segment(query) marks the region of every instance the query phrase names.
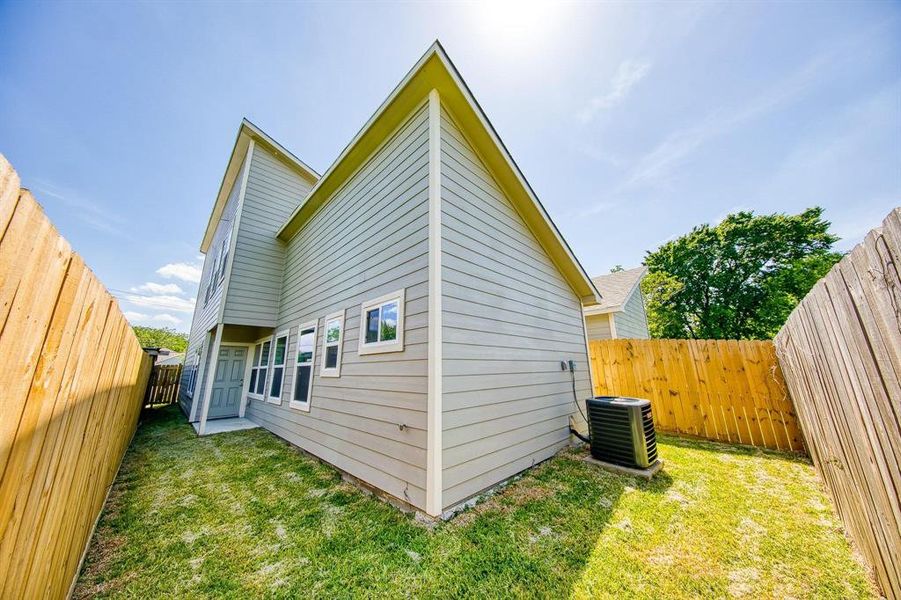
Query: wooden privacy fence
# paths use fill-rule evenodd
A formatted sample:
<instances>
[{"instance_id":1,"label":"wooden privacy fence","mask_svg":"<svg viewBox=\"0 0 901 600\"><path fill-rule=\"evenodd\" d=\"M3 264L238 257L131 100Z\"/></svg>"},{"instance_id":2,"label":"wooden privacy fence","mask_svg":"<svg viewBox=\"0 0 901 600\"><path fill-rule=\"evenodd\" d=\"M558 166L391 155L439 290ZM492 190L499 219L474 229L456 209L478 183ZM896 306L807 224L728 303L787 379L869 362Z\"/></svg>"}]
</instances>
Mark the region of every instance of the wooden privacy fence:
<instances>
[{"instance_id":1,"label":"wooden privacy fence","mask_svg":"<svg viewBox=\"0 0 901 600\"><path fill-rule=\"evenodd\" d=\"M0 598L63 598L69 592L94 526L123 455L135 429L151 364L113 298L55 229L29 192L20 188L18 176L0 154Z\"/></svg>"},{"instance_id":2,"label":"wooden privacy fence","mask_svg":"<svg viewBox=\"0 0 901 600\"><path fill-rule=\"evenodd\" d=\"M182 372L182 365L154 365L147 386L145 404L150 406L158 404L171 404L177 402L179 385Z\"/></svg>"},{"instance_id":3,"label":"wooden privacy fence","mask_svg":"<svg viewBox=\"0 0 901 600\"><path fill-rule=\"evenodd\" d=\"M895 209L884 221L881 228L873 231L819 282L792 313L775 340L776 349L798 413L810 454L832 497L845 527L873 568L885 595L901 599L901 424L901 262L901 210Z\"/></svg>"},{"instance_id":4,"label":"wooden privacy fence","mask_svg":"<svg viewBox=\"0 0 901 600\"><path fill-rule=\"evenodd\" d=\"M646 398L651 401L655 426L658 430L762 447L803 452L803 441L771 341L634 339L592 340L589 347L595 394Z\"/></svg>"}]
</instances>

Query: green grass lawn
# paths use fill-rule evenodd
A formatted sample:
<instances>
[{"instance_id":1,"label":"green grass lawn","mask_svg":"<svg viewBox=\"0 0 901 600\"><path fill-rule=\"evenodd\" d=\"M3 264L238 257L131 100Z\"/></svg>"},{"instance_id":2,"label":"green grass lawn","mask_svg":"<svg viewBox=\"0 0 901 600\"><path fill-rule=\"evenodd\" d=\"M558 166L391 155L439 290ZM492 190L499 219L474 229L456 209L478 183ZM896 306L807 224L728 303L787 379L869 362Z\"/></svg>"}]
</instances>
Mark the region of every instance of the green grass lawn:
<instances>
[{"instance_id":1,"label":"green grass lawn","mask_svg":"<svg viewBox=\"0 0 901 600\"><path fill-rule=\"evenodd\" d=\"M809 462L791 455L666 437L659 441L665 468L651 483L611 474L583 462L585 450L570 450L534 469L492 497L449 522L427 526L342 481L338 473L261 429L197 438L174 406L150 412L136 435L103 513L74 597L441 597L660 597L841 598L874 597L874 588L852 550Z\"/></svg>"}]
</instances>

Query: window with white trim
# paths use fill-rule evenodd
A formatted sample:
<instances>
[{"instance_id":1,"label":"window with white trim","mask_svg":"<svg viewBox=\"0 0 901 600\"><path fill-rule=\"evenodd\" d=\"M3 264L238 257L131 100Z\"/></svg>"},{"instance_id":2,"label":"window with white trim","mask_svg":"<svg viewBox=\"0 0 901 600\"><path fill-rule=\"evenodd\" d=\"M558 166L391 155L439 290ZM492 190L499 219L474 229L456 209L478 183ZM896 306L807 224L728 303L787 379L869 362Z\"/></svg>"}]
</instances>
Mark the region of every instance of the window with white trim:
<instances>
[{"instance_id":1,"label":"window with white trim","mask_svg":"<svg viewBox=\"0 0 901 600\"><path fill-rule=\"evenodd\" d=\"M218 268L218 258L219 257L215 258L208 277L207 280L204 297L204 307L208 304L213 291L213 287L216 275Z\"/></svg>"},{"instance_id":2,"label":"window with white trim","mask_svg":"<svg viewBox=\"0 0 901 600\"><path fill-rule=\"evenodd\" d=\"M299 325L296 349L292 394L289 406L293 408L309 411L313 378L313 369L316 339L317 322L313 321Z\"/></svg>"},{"instance_id":3,"label":"window with white trim","mask_svg":"<svg viewBox=\"0 0 901 600\"><path fill-rule=\"evenodd\" d=\"M227 261L229 253L231 234L231 229L228 229L225 237L222 242L220 250L220 261L218 277L217 286L221 284L225 277Z\"/></svg>"},{"instance_id":4,"label":"window with white trim","mask_svg":"<svg viewBox=\"0 0 901 600\"><path fill-rule=\"evenodd\" d=\"M323 356L321 366L320 376L325 377L339 377L343 350L343 341L345 310L341 311L325 316L325 333L323 337Z\"/></svg>"},{"instance_id":5,"label":"window with white trim","mask_svg":"<svg viewBox=\"0 0 901 600\"><path fill-rule=\"evenodd\" d=\"M200 357L200 351L195 351L193 365L187 367L188 371L188 382L186 388L186 393L188 397L193 398L196 383L197 373L199 367Z\"/></svg>"},{"instance_id":6,"label":"window with white trim","mask_svg":"<svg viewBox=\"0 0 901 600\"><path fill-rule=\"evenodd\" d=\"M262 399L265 393L268 368L272 339L268 338L255 344L254 355L251 371L250 383L248 389L248 395L253 398Z\"/></svg>"},{"instance_id":7,"label":"window with white trim","mask_svg":"<svg viewBox=\"0 0 901 600\"><path fill-rule=\"evenodd\" d=\"M398 291L363 303L361 307L361 320L359 342L359 355L403 351L405 290Z\"/></svg>"},{"instance_id":8,"label":"window with white trim","mask_svg":"<svg viewBox=\"0 0 901 600\"><path fill-rule=\"evenodd\" d=\"M267 402L281 404L281 395L283 384L287 352L288 336L288 332L286 331L276 335L275 342L273 349L273 363L271 369L271 373L269 391L267 397Z\"/></svg>"},{"instance_id":9,"label":"window with white trim","mask_svg":"<svg viewBox=\"0 0 901 600\"><path fill-rule=\"evenodd\" d=\"M227 229L224 237L221 241L211 269L209 275L204 295L204 307L206 305L224 280L230 244L231 233L231 229Z\"/></svg>"}]
</instances>

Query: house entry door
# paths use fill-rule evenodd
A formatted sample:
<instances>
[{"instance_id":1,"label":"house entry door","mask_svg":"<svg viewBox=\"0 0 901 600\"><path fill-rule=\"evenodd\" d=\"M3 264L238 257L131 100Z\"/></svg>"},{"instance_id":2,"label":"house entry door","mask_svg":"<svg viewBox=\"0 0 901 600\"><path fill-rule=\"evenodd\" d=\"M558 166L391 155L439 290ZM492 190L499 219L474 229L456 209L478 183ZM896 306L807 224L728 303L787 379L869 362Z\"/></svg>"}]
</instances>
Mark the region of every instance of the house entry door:
<instances>
[{"instance_id":1,"label":"house entry door","mask_svg":"<svg viewBox=\"0 0 901 600\"><path fill-rule=\"evenodd\" d=\"M242 391L247 351L246 347L222 345L218 357L212 391L211 402L208 413L208 419L235 417L239 416L240 403Z\"/></svg>"}]
</instances>

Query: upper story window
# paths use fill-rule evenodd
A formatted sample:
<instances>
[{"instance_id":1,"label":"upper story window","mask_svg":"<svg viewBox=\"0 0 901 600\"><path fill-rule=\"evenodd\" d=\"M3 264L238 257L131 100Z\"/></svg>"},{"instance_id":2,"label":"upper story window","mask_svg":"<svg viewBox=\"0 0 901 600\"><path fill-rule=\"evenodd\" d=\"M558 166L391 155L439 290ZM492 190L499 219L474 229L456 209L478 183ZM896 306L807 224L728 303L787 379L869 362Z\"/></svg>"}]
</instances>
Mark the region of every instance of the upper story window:
<instances>
[{"instance_id":1,"label":"upper story window","mask_svg":"<svg viewBox=\"0 0 901 600\"><path fill-rule=\"evenodd\" d=\"M251 372L250 381L248 389L248 395L255 398L262 399L265 393L270 351L272 342L271 338L260 341L255 345L253 362L251 368Z\"/></svg>"},{"instance_id":2,"label":"upper story window","mask_svg":"<svg viewBox=\"0 0 901 600\"><path fill-rule=\"evenodd\" d=\"M204 295L204 307L206 305L223 282L225 277L227 261L229 253L231 230L228 229L224 238L217 247L213 263L208 275Z\"/></svg>"},{"instance_id":3,"label":"upper story window","mask_svg":"<svg viewBox=\"0 0 901 600\"><path fill-rule=\"evenodd\" d=\"M231 233L231 228L227 232L225 239L223 239L220 249L220 258L217 285L218 285L225 279L226 267L229 253Z\"/></svg>"},{"instance_id":4,"label":"upper story window","mask_svg":"<svg viewBox=\"0 0 901 600\"><path fill-rule=\"evenodd\" d=\"M194 353L193 365L185 367L188 371L188 380L186 388L186 393L188 397L193 397L196 385L197 372L198 372L201 354L199 350Z\"/></svg>"},{"instance_id":5,"label":"upper story window","mask_svg":"<svg viewBox=\"0 0 901 600\"><path fill-rule=\"evenodd\" d=\"M214 259L214 261L208 275L204 295L204 306L206 306L210 299L215 289L214 286L216 275L218 271L218 254Z\"/></svg>"},{"instance_id":6,"label":"upper story window","mask_svg":"<svg viewBox=\"0 0 901 600\"><path fill-rule=\"evenodd\" d=\"M363 303L361 307L361 326L359 344L359 355L403 351L405 290L398 291Z\"/></svg>"},{"instance_id":7,"label":"upper story window","mask_svg":"<svg viewBox=\"0 0 901 600\"><path fill-rule=\"evenodd\" d=\"M309 412L313 379L313 369L316 339L317 321L307 323L301 324L298 329L295 368L293 382L293 389L289 406Z\"/></svg>"},{"instance_id":8,"label":"upper story window","mask_svg":"<svg viewBox=\"0 0 901 600\"><path fill-rule=\"evenodd\" d=\"M343 341L345 310L341 311L325 316L325 334L323 337L323 356L321 367L320 376L325 377L339 377L341 362L343 351Z\"/></svg>"},{"instance_id":9,"label":"upper story window","mask_svg":"<svg viewBox=\"0 0 901 600\"><path fill-rule=\"evenodd\" d=\"M287 352L288 332L286 331L276 335L273 354L273 362L271 371L269 392L267 398L268 402L280 404L283 383Z\"/></svg>"}]
</instances>

